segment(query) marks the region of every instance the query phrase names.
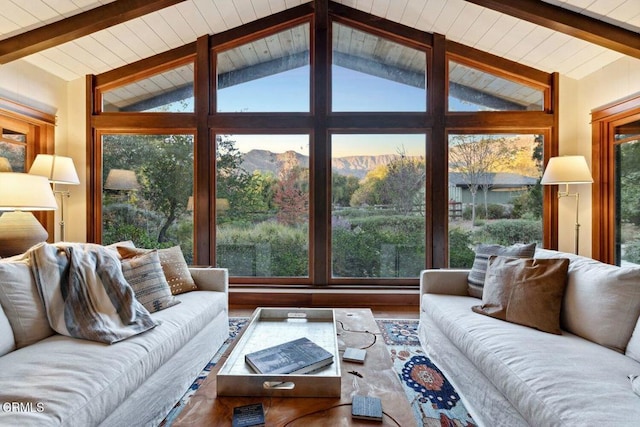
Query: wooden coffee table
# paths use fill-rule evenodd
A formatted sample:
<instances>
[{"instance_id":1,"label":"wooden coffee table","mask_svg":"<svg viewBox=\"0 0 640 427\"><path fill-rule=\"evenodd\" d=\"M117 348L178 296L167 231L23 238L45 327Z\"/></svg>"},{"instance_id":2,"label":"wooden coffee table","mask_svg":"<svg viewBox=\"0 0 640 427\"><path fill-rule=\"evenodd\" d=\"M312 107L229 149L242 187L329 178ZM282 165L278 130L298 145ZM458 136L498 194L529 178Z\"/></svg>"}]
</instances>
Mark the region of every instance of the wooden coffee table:
<instances>
[{"instance_id":1,"label":"wooden coffee table","mask_svg":"<svg viewBox=\"0 0 640 427\"><path fill-rule=\"evenodd\" d=\"M342 378L341 385L341 396L336 398L256 397L242 397L216 396L216 374L234 347L229 348L190 400L172 425L177 426L231 426L233 407L261 402L265 410L266 426L369 426L377 424L375 422L351 419L351 403L353 395L358 394L381 398L384 415L383 422L376 425L403 426L417 426L413 413L399 379L393 367L390 355L370 309L335 309L339 349L342 350L346 347L362 348L376 342L367 349L365 364L341 361L342 351L340 357ZM349 332L351 331L368 331L372 333Z\"/></svg>"}]
</instances>

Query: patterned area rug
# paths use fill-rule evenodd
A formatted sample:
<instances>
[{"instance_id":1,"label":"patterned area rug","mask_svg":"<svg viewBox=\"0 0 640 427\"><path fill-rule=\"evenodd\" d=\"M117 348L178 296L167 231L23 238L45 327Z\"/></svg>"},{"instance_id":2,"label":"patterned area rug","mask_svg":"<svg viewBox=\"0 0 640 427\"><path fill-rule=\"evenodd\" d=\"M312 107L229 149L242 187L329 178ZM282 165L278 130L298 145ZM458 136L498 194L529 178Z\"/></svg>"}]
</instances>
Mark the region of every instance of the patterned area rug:
<instances>
[{"instance_id":1,"label":"patterned area rug","mask_svg":"<svg viewBox=\"0 0 640 427\"><path fill-rule=\"evenodd\" d=\"M461 401L459 396L442 373L426 356L420 346L417 333L418 320L388 319L378 319L376 321L391 354L394 366L398 374L419 426L464 427L472 427L476 425ZM230 318L230 337L207 365L185 394L170 412L160 426L165 427L170 427L190 398L204 381L229 345L234 340L238 333L247 323L248 318Z\"/></svg>"},{"instance_id":2,"label":"patterned area rug","mask_svg":"<svg viewBox=\"0 0 640 427\"><path fill-rule=\"evenodd\" d=\"M395 369L398 374L419 426L466 427L476 426L456 391L440 370L425 354L420 345L417 332L418 320L388 319L378 319L376 321L391 355Z\"/></svg>"}]
</instances>

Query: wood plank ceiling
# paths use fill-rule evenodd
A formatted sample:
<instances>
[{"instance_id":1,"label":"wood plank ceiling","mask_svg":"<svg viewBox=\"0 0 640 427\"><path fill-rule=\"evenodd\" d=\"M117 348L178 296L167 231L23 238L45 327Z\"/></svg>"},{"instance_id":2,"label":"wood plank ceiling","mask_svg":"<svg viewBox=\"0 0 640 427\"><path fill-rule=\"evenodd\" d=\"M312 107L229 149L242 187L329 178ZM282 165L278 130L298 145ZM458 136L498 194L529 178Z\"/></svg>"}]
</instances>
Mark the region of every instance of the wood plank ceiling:
<instances>
[{"instance_id":1,"label":"wood plank ceiling","mask_svg":"<svg viewBox=\"0 0 640 427\"><path fill-rule=\"evenodd\" d=\"M448 39L548 72L558 72L574 79L580 79L625 55L624 54L564 33L511 16L473 3L493 3L486 0L338 0L336 2L424 31L444 34ZM98 74L112 69L194 41L201 35L218 33L307 2L307 0L186 0L176 4L26 56L23 59L67 81L78 79L87 74ZM89 10L110 4L114 0L0 0L0 41L16 36ZM544 0L545 4L562 8L627 30L629 35L640 34L640 0ZM536 2L540 0L528 0L524 3ZM117 0L124 3L135 0Z\"/></svg>"}]
</instances>

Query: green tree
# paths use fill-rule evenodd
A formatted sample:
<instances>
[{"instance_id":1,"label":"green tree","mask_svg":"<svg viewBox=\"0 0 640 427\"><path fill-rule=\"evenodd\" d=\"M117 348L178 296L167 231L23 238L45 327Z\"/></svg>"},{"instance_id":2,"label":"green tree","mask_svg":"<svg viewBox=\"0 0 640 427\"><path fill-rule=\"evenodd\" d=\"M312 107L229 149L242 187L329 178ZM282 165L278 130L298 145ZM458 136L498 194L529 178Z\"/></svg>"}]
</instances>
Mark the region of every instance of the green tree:
<instances>
[{"instance_id":1,"label":"green tree","mask_svg":"<svg viewBox=\"0 0 640 427\"><path fill-rule=\"evenodd\" d=\"M425 186L426 168L424 158L413 158L407 157L405 153L401 152L399 158L390 162L387 166L387 172L382 184L383 200L388 200L394 207L399 212L404 215L408 215L413 211L417 196Z\"/></svg>"},{"instance_id":2,"label":"green tree","mask_svg":"<svg viewBox=\"0 0 640 427\"><path fill-rule=\"evenodd\" d=\"M145 162L142 167L143 181L143 195L147 202L151 204L152 209L162 214L164 218L158 234L158 242L162 243L168 241L167 233L169 229L186 211L188 199L193 193L193 135L170 135L161 140L157 139L150 144L144 156Z\"/></svg>"},{"instance_id":3,"label":"green tree","mask_svg":"<svg viewBox=\"0 0 640 427\"><path fill-rule=\"evenodd\" d=\"M349 206L351 198L354 193L358 188L360 184L358 178L353 176L347 176L334 173L332 175L332 188L331 190L332 206Z\"/></svg>"}]
</instances>

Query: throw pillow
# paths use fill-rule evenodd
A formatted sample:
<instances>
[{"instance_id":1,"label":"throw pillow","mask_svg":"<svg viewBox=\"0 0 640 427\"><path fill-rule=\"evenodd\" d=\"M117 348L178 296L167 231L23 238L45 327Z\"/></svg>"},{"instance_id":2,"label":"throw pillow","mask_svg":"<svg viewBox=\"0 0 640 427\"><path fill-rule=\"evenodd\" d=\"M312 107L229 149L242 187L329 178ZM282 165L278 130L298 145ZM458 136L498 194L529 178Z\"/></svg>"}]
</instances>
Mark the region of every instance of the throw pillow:
<instances>
[{"instance_id":1,"label":"throw pillow","mask_svg":"<svg viewBox=\"0 0 640 427\"><path fill-rule=\"evenodd\" d=\"M162 267L166 280L169 284L172 294L174 295L198 289L189 271L189 269L179 246L175 246L170 248L157 250ZM124 259L149 252L149 249L132 248L119 246L117 251Z\"/></svg>"},{"instance_id":2,"label":"throw pillow","mask_svg":"<svg viewBox=\"0 0 640 427\"><path fill-rule=\"evenodd\" d=\"M172 294L163 272L157 250L152 251L123 260L122 261L122 269L125 280L130 284L134 291L136 299L151 313L156 312L177 304L180 302Z\"/></svg>"},{"instance_id":3,"label":"throw pillow","mask_svg":"<svg viewBox=\"0 0 640 427\"><path fill-rule=\"evenodd\" d=\"M533 258L535 251L536 243L532 243L524 245L520 244L507 247L495 244L481 244L477 246L475 253L475 258L470 272L468 276L468 294L478 298L482 298L488 260L490 256L505 256L527 258Z\"/></svg>"},{"instance_id":4,"label":"throw pillow","mask_svg":"<svg viewBox=\"0 0 640 427\"><path fill-rule=\"evenodd\" d=\"M564 258L554 259L539 259L492 256L489 260L482 301L483 305L471 307L474 312L530 327L554 334L561 334L560 327L560 314L564 292L566 285L569 260Z\"/></svg>"},{"instance_id":5,"label":"throw pillow","mask_svg":"<svg viewBox=\"0 0 640 427\"><path fill-rule=\"evenodd\" d=\"M25 347L50 336L55 333L50 326L43 303L37 288L28 259L24 259L20 261L8 261L4 260L0 262L0 302L13 331L16 349Z\"/></svg>"},{"instance_id":6,"label":"throw pillow","mask_svg":"<svg viewBox=\"0 0 640 427\"><path fill-rule=\"evenodd\" d=\"M13 332L11 325L2 308L0 308L0 356L4 355L14 350L16 345Z\"/></svg>"}]
</instances>

